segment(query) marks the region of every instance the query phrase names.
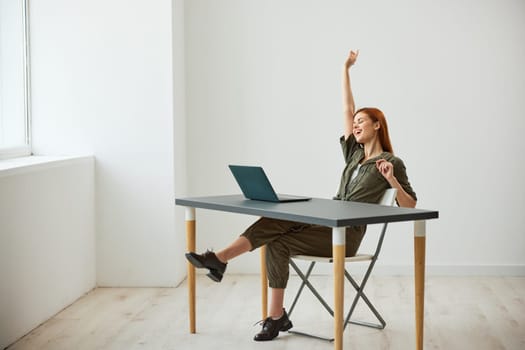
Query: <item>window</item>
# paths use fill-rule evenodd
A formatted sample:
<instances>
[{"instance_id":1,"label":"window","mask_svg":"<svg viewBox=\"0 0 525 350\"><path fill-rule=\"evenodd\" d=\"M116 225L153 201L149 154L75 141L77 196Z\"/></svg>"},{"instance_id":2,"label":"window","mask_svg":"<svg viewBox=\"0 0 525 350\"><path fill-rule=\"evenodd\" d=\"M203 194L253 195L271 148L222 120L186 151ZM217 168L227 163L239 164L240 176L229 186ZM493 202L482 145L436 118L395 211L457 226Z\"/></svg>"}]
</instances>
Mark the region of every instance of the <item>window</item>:
<instances>
[{"instance_id":1,"label":"window","mask_svg":"<svg viewBox=\"0 0 525 350\"><path fill-rule=\"evenodd\" d=\"M29 35L28 12L28 0L0 0L0 159L31 154L30 129L30 86L29 63Z\"/></svg>"}]
</instances>

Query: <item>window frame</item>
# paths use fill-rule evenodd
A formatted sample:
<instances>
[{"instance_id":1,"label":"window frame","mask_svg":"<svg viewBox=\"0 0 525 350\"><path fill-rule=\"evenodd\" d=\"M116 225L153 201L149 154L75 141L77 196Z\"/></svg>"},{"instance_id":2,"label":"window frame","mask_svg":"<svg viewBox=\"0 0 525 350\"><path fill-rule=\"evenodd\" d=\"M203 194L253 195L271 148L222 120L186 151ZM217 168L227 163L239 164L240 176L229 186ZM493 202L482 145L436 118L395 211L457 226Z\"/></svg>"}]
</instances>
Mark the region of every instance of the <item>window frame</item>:
<instances>
[{"instance_id":1,"label":"window frame","mask_svg":"<svg viewBox=\"0 0 525 350\"><path fill-rule=\"evenodd\" d=\"M0 147L0 160L3 159L27 156L32 155L32 144L31 121L31 96L30 51L30 36L29 13L29 0L22 0L22 6L23 44L23 72L24 94L24 118L25 144L11 147Z\"/></svg>"}]
</instances>

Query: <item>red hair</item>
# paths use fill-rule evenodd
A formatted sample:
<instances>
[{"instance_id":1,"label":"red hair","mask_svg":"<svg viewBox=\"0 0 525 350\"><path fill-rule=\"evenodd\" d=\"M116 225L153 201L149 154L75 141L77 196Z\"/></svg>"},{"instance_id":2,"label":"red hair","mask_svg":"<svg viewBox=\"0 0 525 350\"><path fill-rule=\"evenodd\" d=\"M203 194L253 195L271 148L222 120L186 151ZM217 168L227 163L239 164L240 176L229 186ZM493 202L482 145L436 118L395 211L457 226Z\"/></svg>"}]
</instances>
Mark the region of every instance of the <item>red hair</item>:
<instances>
[{"instance_id":1,"label":"red hair","mask_svg":"<svg viewBox=\"0 0 525 350\"><path fill-rule=\"evenodd\" d=\"M379 138L381 146L382 146L383 150L394 154L389 135L387 122L385 117L382 111L377 108L369 107L359 108L354 114L354 118L358 113L362 112L368 116L373 122L379 122L380 126L378 133Z\"/></svg>"}]
</instances>

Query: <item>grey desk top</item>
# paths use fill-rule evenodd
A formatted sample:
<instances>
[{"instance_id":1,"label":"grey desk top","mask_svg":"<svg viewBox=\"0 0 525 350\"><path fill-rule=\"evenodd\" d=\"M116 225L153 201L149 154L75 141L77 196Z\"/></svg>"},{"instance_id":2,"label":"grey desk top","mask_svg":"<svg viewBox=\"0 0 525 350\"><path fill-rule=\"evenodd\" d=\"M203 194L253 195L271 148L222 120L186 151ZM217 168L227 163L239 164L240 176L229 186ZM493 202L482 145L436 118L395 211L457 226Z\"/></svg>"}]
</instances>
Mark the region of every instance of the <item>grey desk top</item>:
<instances>
[{"instance_id":1,"label":"grey desk top","mask_svg":"<svg viewBox=\"0 0 525 350\"><path fill-rule=\"evenodd\" d=\"M260 216L279 219L295 221L332 227L339 227L378 223L423 220L438 218L438 211L385 206L356 202L314 198L307 202L276 203L248 200L241 195L227 195L223 196L217 196L186 198L176 198L176 204L183 206Z\"/></svg>"}]
</instances>

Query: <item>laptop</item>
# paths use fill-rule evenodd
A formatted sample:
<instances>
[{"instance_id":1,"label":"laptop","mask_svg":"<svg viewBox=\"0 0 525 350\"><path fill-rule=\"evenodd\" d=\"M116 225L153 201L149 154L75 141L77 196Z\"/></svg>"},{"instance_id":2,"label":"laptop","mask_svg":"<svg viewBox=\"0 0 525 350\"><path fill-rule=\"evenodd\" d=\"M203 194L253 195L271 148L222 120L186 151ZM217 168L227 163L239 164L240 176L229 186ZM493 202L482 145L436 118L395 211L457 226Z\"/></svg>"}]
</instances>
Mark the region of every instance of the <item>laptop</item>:
<instances>
[{"instance_id":1,"label":"laptop","mask_svg":"<svg viewBox=\"0 0 525 350\"><path fill-rule=\"evenodd\" d=\"M245 197L249 199L256 200L274 202L293 202L310 200L311 198L307 197L276 194L271 184L262 167L254 166L228 165L233 175L240 187Z\"/></svg>"}]
</instances>

